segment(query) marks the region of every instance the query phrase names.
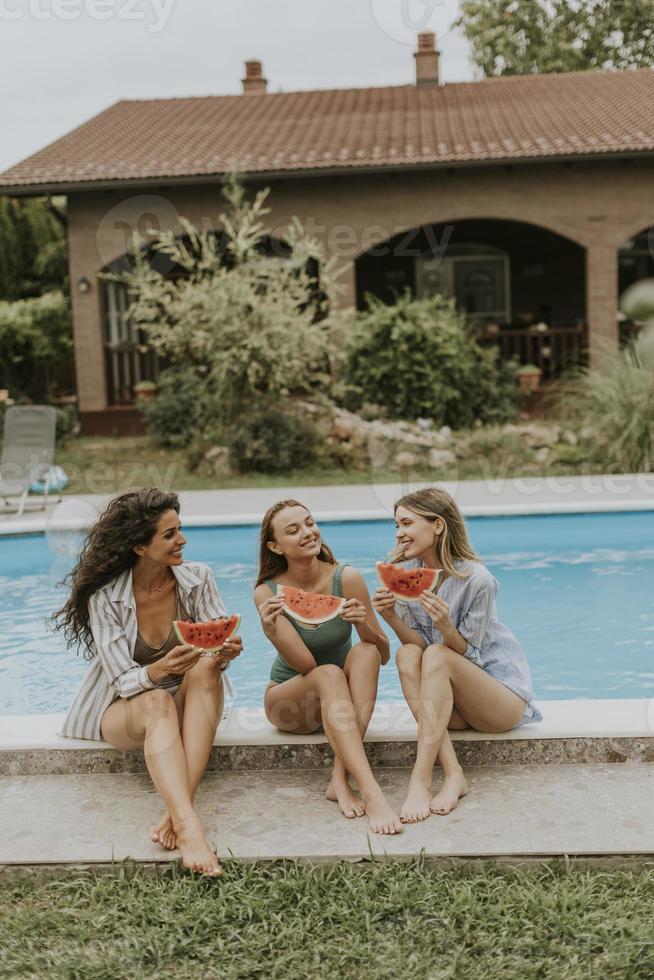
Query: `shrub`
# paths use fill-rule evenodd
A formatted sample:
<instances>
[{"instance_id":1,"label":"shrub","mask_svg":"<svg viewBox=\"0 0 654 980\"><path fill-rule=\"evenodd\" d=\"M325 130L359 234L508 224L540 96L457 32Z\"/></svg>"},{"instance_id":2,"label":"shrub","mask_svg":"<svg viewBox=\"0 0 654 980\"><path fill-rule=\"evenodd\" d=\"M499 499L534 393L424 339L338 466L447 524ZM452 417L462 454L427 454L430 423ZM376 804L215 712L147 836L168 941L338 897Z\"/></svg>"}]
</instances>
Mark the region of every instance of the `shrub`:
<instances>
[{"instance_id":1,"label":"shrub","mask_svg":"<svg viewBox=\"0 0 654 980\"><path fill-rule=\"evenodd\" d=\"M576 387L565 406L568 417L576 418L582 426L587 426L595 434L587 449L588 457L613 472L651 472L654 468L654 328L650 327L636 342L625 349L601 371L588 371L582 374Z\"/></svg>"},{"instance_id":2,"label":"shrub","mask_svg":"<svg viewBox=\"0 0 654 980\"><path fill-rule=\"evenodd\" d=\"M291 417L278 410L257 409L244 417L240 422L231 440L230 453L234 465L243 472L284 473L307 466L315 461L317 454L317 433L311 424L301 419Z\"/></svg>"},{"instance_id":3,"label":"shrub","mask_svg":"<svg viewBox=\"0 0 654 980\"><path fill-rule=\"evenodd\" d=\"M360 390L363 402L382 402L390 417L409 419L428 416L438 425L446 424L454 428L470 426L475 420L498 422L508 420L515 415L519 398L513 373L509 366L499 364L496 352L481 346L452 301L439 296L423 300L415 300L407 293L391 307L371 297L369 310L359 315L349 346L345 371L345 382Z\"/></svg>"},{"instance_id":4,"label":"shrub","mask_svg":"<svg viewBox=\"0 0 654 980\"><path fill-rule=\"evenodd\" d=\"M215 395L211 402L211 417L199 417L201 425L229 424L260 398L279 399L289 392L313 392L328 384L328 298L332 263L321 260L320 246L306 235L297 221L285 230L286 257L263 257L263 216L269 212L264 203L267 192L260 193L248 204L239 184L231 180L224 191L230 208L221 218L225 233L218 251L215 237L182 220L186 238L176 239L172 232L164 234L151 246L155 253L163 253L181 274L167 278L151 267L141 252L133 253L133 269L117 277L128 285L133 299L130 313L133 324L146 333L153 348L177 370L187 366L203 372L206 389ZM315 270L320 262L320 283Z\"/></svg>"},{"instance_id":5,"label":"shrub","mask_svg":"<svg viewBox=\"0 0 654 980\"><path fill-rule=\"evenodd\" d=\"M149 433L159 445L169 448L182 448L189 447L196 437L206 415L207 390L204 382L193 367L175 367L163 371L159 380L156 397L151 400L137 402L138 406L145 418Z\"/></svg>"},{"instance_id":6,"label":"shrub","mask_svg":"<svg viewBox=\"0 0 654 980\"><path fill-rule=\"evenodd\" d=\"M0 362L0 388L8 388L13 398L27 397L35 401L42 401L48 397L53 369L64 365L71 359L73 347L71 311L68 300L62 293L54 291L38 297L13 301L0 301L0 348L2 355Z\"/></svg>"},{"instance_id":7,"label":"shrub","mask_svg":"<svg viewBox=\"0 0 654 980\"><path fill-rule=\"evenodd\" d=\"M60 443L78 435L80 430L79 414L76 408L70 404L66 406L56 408L56 442Z\"/></svg>"}]
</instances>

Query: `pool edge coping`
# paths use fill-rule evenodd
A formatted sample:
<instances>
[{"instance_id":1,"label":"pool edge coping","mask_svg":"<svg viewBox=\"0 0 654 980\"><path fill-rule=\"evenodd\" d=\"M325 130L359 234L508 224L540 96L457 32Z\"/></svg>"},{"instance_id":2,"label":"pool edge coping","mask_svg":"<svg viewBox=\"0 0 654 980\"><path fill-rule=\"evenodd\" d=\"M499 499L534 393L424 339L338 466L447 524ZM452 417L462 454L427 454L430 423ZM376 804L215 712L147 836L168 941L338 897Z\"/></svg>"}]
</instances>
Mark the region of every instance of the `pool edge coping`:
<instances>
[{"instance_id":1,"label":"pool edge coping","mask_svg":"<svg viewBox=\"0 0 654 980\"><path fill-rule=\"evenodd\" d=\"M612 501L608 500L559 502L546 501L523 504L461 504L461 510L465 517L506 517L553 516L567 514L642 513L654 511L654 499L642 498L625 501ZM218 527L259 526L261 519L261 512L241 512L233 514L189 514L184 516L185 527ZM377 521L389 520L392 514L388 508L329 510L314 508L314 516L322 523ZM38 519L8 521L0 524L0 538L34 534L43 534L50 530L58 530L57 525L52 523L46 514ZM64 529L73 529L73 523L67 521Z\"/></svg>"},{"instance_id":2,"label":"pool edge coping","mask_svg":"<svg viewBox=\"0 0 654 980\"><path fill-rule=\"evenodd\" d=\"M451 732L453 741L460 743L481 742L540 742L569 739L631 739L654 738L654 698L632 699L576 699L535 701L545 716L542 722L533 722L504 733L483 733L475 731ZM70 738L57 734L65 713L45 714L0 716L0 753L15 752L83 752L114 751L107 742ZM213 746L220 748L276 747L326 745L325 733L309 735L294 735L274 729L267 720L263 708L231 705L226 708ZM406 704L402 702L378 702L366 738L367 743L410 743L416 741L416 725Z\"/></svg>"}]
</instances>

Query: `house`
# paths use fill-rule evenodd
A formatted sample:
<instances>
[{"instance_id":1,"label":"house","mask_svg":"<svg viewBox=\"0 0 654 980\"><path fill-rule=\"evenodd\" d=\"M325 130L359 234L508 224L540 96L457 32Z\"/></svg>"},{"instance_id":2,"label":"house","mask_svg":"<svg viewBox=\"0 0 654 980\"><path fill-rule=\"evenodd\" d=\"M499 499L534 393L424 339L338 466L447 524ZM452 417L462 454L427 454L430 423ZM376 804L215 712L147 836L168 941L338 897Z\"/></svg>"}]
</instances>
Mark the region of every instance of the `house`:
<instances>
[{"instance_id":1,"label":"house","mask_svg":"<svg viewBox=\"0 0 654 980\"><path fill-rule=\"evenodd\" d=\"M389 300L407 287L420 297L442 290L480 320L491 342L500 344L503 354L538 361L552 377L585 351L595 366L618 348L620 331L619 294L628 284L654 272L654 71L647 70L518 76L442 85L434 34L419 35L415 84L404 86L269 93L260 62L247 62L242 95L121 101L0 175L0 193L15 195L67 195L71 280L79 402L84 432L128 431L134 423L133 386L156 372L156 360L129 324L124 287L98 279L99 273L120 263L136 230L147 236L148 228L178 229L181 215L207 229L216 228L222 206L218 181L231 168L239 169L252 189L270 186L269 240L276 241L292 216L299 216L343 267L343 304L361 306L367 292Z\"/></svg>"}]
</instances>

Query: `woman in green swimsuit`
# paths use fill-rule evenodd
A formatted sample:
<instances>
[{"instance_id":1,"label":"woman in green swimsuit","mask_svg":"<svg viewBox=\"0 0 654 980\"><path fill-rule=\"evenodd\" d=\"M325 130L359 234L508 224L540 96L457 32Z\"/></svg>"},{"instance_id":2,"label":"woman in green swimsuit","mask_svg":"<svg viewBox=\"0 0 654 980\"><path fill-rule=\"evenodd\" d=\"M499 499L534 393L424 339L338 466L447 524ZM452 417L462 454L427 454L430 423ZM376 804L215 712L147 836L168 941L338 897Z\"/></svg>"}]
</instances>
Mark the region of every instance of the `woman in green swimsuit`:
<instances>
[{"instance_id":1,"label":"woman in green swimsuit","mask_svg":"<svg viewBox=\"0 0 654 980\"><path fill-rule=\"evenodd\" d=\"M295 500L283 500L272 506L265 515L261 528L259 572L254 597L266 636L278 650L265 696L265 711L270 722L282 730L306 735L323 727L335 756L333 774L325 795L338 804L346 818L367 814L371 830L378 833L394 834L402 831L402 824L372 774L362 742L375 704L380 665L389 662L390 643L378 624L364 580L353 567L338 564L328 547L322 541L320 532L309 510ZM313 592L343 596L346 600L341 616L317 627L302 627L284 614L282 598L276 595L277 583ZM349 784L350 775L356 780L362 799L356 798ZM356 628L360 642L351 643L352 624Z\"/></svg>"}]
</instances>

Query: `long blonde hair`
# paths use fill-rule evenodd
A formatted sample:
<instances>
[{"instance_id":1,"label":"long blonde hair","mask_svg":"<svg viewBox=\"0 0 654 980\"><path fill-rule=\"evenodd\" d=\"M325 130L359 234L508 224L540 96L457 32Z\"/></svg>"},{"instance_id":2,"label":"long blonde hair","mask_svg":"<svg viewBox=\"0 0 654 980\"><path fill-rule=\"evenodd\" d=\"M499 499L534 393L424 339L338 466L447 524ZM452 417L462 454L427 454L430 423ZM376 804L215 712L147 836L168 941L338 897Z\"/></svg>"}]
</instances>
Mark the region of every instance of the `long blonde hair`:
<instances>
[{"instance_id":1,"label":"long blonde hair","mask_svg":"<svg viewBox=\"0 0 654 980\"><path fill-rule=\"evenodd\" d=\"M394 513L401 506L431 521L441 518L444 523L443 531L437 540L437 556L443 568L450 577L466 578L470 572L462 573L455 568L454 562L462 559L481 561L470 545L464 517L451 495L441 488L433 487L407 494L394 503ZM389 555L389 561L394 563L404 560L404 551L398 544Z\"/></svg>"},{"instance_id":2,"label":"long blonde hair","mask_svg":"<svg viewBox=\"0 0 654 980\"><path fill-rule=\"evenodd\" d=\"M272 579L287 570L288 565L287 560L283 555L279 555L268 548L268 542L274 540L272 523L275 516L284 509L292 507L301 507L310 513L309 509L298 501L293 499L279 501L270 507L264 516L261 527L259 545L259 566L255 588L267 580ZM326 544L321 539L321 548L317 559L330 564L337 564L336 558Z\"/></svg>"}]
</instances>

